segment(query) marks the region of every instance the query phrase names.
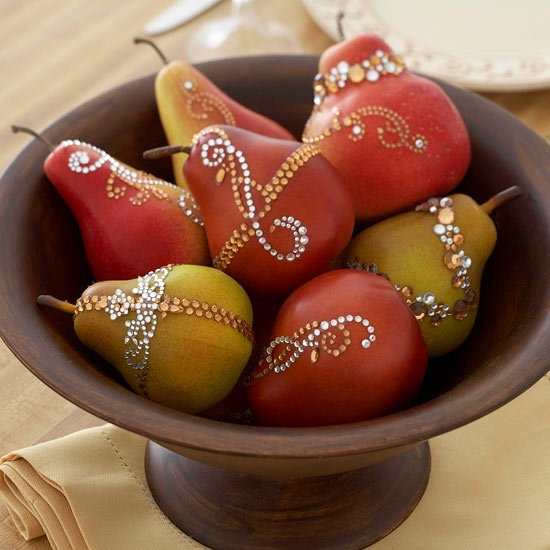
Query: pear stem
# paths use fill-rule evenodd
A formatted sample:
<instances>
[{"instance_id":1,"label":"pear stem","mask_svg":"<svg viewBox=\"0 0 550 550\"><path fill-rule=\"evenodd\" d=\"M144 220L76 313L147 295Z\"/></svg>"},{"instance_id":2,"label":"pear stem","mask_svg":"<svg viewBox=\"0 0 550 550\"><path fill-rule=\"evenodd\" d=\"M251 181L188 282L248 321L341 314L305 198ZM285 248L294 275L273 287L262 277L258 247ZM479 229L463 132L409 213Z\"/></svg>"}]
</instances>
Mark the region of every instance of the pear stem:
<instances>
[{"instance_id":1,"label":"pear stem","mask_svg":"<svg viewBox=\"0 0 550 550\"><path fill-rule=\"evenodd\" d=\"M17 133L21 132L29 134L36 138L44 144L52 151L55 149L55 145L50 141L42 135L31 129L27 127L15 125L12 125L11 128L13 133Z\"/></svg>"},{"instance_id":2,"label":"pear stem","mask_svg":"<svg viewBox=\"0 0 550 550\"><path fill-rule=\"evenodd\" d=\"M159 47L151 40L147 38L139 37L135 37L133 40L135 44L145 43L151 46L157 53L165 65L169 65L169 61L168 59Z\"/></svg>"},{"instance_id":3,"label":"pear stem","mask_svg":"<svg viewBox=\"0 0 550 550\"><path fill-rule=\"evenodd\" d=\"M143 159L151 159L153 160L168 157L178 153L184 153L189 155L191 151L191 147L179 145L169 145L147 150L143 154Z\"/></svg>"},{"instance_id":4,"label":"pear stem","mask_svg":"<svg viewBox=\"0 0 550 550\"><path fill-rule=\"evenodd\" d=\"M481 207L488 215L496 208L507 202L513 198L519 196L522 192L521 187L514 185L494 195L481 205Z\"/></svg>"},{"instance_id":5,"label":"pear stem","mask_svg":"<svg viewBox=\"0 0 550 550\"><path fill-rule=\"evenodd\" d=\"M76 306L66 301L58 299L53 296L49 295L39 295L36 300L37 304L43 306L51 307L60 311L72 314L76 313L75 312Z\"/></svg>"},{"instance_id":6,"label":"pear stem","mask_svg":"<svg viewBox=\"0 0 550 550\"><path fill-rule=\"evenodd\" d=\"M341 42L345 40L345 33L343 27L343 20L345 17L345 11L343 10L339 10L336 16L337 33L339 42Z\"/></svg>"}]
</instances>

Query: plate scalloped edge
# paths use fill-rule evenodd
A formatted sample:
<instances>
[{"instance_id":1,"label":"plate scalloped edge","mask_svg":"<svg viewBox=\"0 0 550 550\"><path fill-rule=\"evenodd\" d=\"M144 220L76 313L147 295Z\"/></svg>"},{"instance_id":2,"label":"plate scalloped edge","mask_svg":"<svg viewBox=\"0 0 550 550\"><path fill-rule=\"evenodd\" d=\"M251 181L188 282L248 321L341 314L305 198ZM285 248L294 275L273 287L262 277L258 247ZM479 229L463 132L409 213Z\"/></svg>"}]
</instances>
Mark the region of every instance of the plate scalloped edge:
<instances>
[{"instance_id":1,"label":"plate scalloped edge","mask_svg":"<svg viewBox=\"0 0 550 550\"><path fill-rule=\"evenodd\" d=\"M449 51L437 50L418 43L394 29L385 21L365 2L342 0L302 0L307 11L320 28L335 40L339 39L338 25L337 21L339 12L344 10L345 16L342 23L346 36L352 37L362 32L371 32L382 37L396 53L404 57L409 69L444 80L452 84L480 91L523 91L540 89L550 87L550 38L548 51L538 54L526 53L519 50L517 54L483 55L472 56L471 52Z\"/></svg>"}]
</instances>

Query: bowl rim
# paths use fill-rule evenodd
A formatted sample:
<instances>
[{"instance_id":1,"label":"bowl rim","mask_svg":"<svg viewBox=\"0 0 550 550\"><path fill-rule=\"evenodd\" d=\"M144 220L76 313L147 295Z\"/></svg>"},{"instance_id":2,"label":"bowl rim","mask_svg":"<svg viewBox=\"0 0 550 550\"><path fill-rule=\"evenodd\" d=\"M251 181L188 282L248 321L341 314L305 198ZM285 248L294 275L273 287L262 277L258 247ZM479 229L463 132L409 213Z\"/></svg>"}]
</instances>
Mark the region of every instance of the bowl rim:
<instances>
[{"instance_id":1,"label":"bowl rim","mask_svg":"<svg viewBox=\"0 0 550 550\"><path fill-rule=\"evenodd\" d=\"M271 428L227 423L183 413L149 401L125 388L106 376L91 369L78 381L79 385L91 383L100 391L116 396L108 405L96 406L92 394L70 395L64 390L63 379L56 370L43 369L14 344L14 326L2 308L0 315L0 335L11 351L32 373L53 390L80 408L106 421L155 441L188 448L237 456L306 458L349 455L415 444L472 422L509 402L529 388L547 372L549 367L550 345L541 350L540 343L550 332L550 316L541 314L533 320L532 331L522 345L529 345L530 371L511 385L506 377L512 367L505 359L514 353L519 344L513 336L501 354L490 361L500 374L496 386L481 382L474 386L467 380L447 392L428 401L391 415L355 423L331 426L296 428ZM550 175L550 150L542 138L505 110L473 92L438 82L454 97L465 97L487 110L488 116L502 118L511 129L499 138L517 150L536 150L544 157ZM56 126L68 118L90 112L112 94L136 86L152 86L156 74L151 74L122 84L95 97L68 112L48 127L44 134L55 132ZM197 65L207 76L229 63L244 64L253 68L266 63L263 55L205 62ZM314 55L270 56L270 58L294 63L314 76L319 56ZM1 177L2 182L16 174L27 153L38 144L30 142L10 164ZM0 280L0 301L4 301L10 293L3 276ZM550 212L550 194L537 196L546 212ZM459 407L464 413L450 420L447 412ZM550 309L550 283L547 283L546 312ZM64 368L65 376L75 376L70 368ZM391 429L398 424L407 428L400 430ZM1 235L0 245L4 246L5 236Z\"/></svg>"}]
</instances>

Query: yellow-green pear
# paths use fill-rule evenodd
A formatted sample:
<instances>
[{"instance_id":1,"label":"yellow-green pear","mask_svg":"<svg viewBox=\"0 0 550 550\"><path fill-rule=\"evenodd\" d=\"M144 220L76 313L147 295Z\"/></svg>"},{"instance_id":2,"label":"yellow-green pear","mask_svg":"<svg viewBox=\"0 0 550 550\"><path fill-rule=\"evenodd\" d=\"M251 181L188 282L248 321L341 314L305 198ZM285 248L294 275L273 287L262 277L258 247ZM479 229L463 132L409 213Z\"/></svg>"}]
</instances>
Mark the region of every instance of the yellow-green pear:
<instances>
[{"instance_id":1,"label":"yellow-green pear","mask_svg":"<svg viewBox=\"0 0 550 550\"><path fill-rule=\"evenodd\" d=\"M442 356L460 346L471 332L477 313L483 269L496 244L497 232L489 213L496 207L519 192L518 187L511 187L480 205L468 195L458 193L446 197L429 199L414 210L390 217L363 230L352 239L343 255L344 262L347 267L363 269L374 272L389 279L404 298L418 321L427 345L430 357Z\"/></svg>"},{"instance_id":2,"label":"yellow-green pear","mask_svg":"<svg viewBox=\"0 0 550 550\"><path fill-rule=\"evenodd\" d=\"M99 282L88 287L73 306L49 296L39 296L38 304L50 305L73 313L74 329L82 343L99 354L117 369L135 392L154 401L188 413L197 413L213 406L225 398L237 382L249 359L252 349L252 306L244 289L228 275L211 267L192 265L169 265L132 280Z\"/></svg>"}]
</instances>

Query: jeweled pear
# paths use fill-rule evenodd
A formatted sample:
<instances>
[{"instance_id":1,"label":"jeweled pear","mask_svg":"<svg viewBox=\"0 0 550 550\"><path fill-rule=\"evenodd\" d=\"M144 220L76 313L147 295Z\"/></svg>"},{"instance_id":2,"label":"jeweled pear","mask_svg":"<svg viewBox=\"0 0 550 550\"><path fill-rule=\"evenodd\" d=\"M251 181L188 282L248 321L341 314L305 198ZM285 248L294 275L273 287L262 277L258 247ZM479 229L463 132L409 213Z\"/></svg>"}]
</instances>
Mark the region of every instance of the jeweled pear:
<instances>
[{"instance_id":1,"label":"jeweled pear","mask_svg":"<svg viewBox=\"0 0 550 550\"><path fill-rule=\"evenodd\" d=\"M478 308L482 275L485 265L495 246L497 239L497 231L490 214L495 207L519 193L519 188L511 187L496 195L481 205L468 195L459 193L440 198L432 198L421 204L414 210L388 218L363 230L352 239L343 256L345 264L349 267L369 270L388 278L405 299L418 321L427 344L430 357L441 356L455 349L465 341L473 328Z\"/></svg>"},{"instance_id":2,"label":"jeweled pear","mask_svg":"<svg viewBox=\"0 0 550 550\"><path fill-rule=\"evenodd\" d=\"M330 269L351 238L354 227L354 214L351 194L337 171L315 146L304 144L296 140L277 139L232 126L217 125L206 127L194 136L190 146L169 146L145 151L146 159L182 152L187 154L184 169L186 180L203 217L212 264L237 280L252 297L282 298L313 277Z\"/></svg>"},{"instance_id":3,"label":"jeweled pear","mask_svg":"<svg viewBox=\"0 0 550 550\"><path fill-rule=\"evenodd\" d=\"M50 305L74 314L74 330L82 343L99 354L116 368L135 392L154 401L188 413L198 413L219 403L231 392L247 363L252 350L252 306L243 288L229 276L214 268L194 265L169 265L132 280L99 282L88 287L74 305L46 296L39 296L38 304Z\"/></svg>"},{"instance_id":4,"label":"jeweled pear","mask_svg":"<svg viewBox=\"0 0 550 550\"><path fill-rule=\"evenodd\" d=\"M124 163L96 145L73 139L66 139L55 145L27 127L12 126L13 131L29 133L44 143L51 150L43 164L45 174L71 211L79 227L88 263L94 280L119 280L132 279L142 274L167 264L189 264L210 265L211 261L201 215L191 194L185 189Z\"/></svg>"},{"instance_id":5,"label":"jeweled pear","mask_svg":"<svg viewBox=\"0 0 550 550\"><path fill-rule=\"evenodd\" d=\"M318 73L313 82L313 109L304 127L302 139L305 143L315 144L337 169L352 193L356 218L361 223L371 223L408 210L427 197L444 195L453 192L464 176L471 159L469 134L461 115L445 91L439 84L408 69L405 60L393 50L387 42L375 33L363 32L338 42L325 50L319 60Z\"/></svg>"},{"instance_id":6,"label":"jeweled pear","mask_svg":"<svg viewBox=\"0 0 550 550\"><path fill-rule=\"evenodd\" d=\"M155 44L150 39L134 38L135 43L147 43L154 47L161 56L165 64L158 72L155 79L155 97L159 115L168 144L176 145L189 143L194 134L207 126L214 124L222 124L240 127L264 135L282 139L293 139L292 134L280 124L266 116L249 108L235 100L220 89L204 74L196 67L182 60L169 61ZM181 187L188 188L183 169L185 156L175 154L172 159L175 182Z\"/></svg>"}]
</instances>

